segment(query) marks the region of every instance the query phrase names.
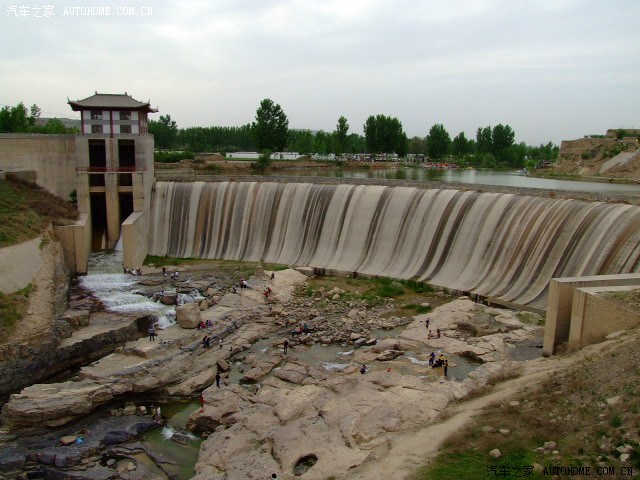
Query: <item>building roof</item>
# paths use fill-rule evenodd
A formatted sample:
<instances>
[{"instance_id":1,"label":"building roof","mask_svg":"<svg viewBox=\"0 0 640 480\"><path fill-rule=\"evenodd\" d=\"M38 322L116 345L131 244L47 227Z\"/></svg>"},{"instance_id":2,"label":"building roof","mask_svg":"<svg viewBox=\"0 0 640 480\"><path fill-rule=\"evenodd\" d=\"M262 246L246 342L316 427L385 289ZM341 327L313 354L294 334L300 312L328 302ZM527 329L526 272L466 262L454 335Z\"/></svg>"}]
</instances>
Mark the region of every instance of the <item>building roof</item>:
<instances>
[{"instance_id":1,"label":"building roof","mask_svg":"<svg viewBox=\"0 0 640 480\"><path fill-rule=\"evenodd\" d=\"M102 108L112 110L135 110L149 112L153 113L159 110L151 108L149 102L145 103L134 99L125 92L124 94L103 94L96 91L94 95L81 100L72 101L68 99L68 103L74 111Z\"/></svg>"}]
</instances>

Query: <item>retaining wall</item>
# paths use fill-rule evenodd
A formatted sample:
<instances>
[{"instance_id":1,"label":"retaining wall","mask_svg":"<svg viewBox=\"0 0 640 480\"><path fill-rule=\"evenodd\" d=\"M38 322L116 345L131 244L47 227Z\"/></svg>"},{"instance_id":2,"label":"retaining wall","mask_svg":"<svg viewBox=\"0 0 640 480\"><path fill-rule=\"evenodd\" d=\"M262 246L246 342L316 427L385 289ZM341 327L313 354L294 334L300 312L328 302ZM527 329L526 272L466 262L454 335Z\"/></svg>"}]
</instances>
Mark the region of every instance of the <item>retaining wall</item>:
<instances>
[{"instance_id":1,"label":"retaining wall","mask_svg":"<svg viewBox=\"0 0 640 480\"><path fill-rule=\"evenodd\" d=\"M70 192L75 189L76 179L76 150L75 135L10 134L0 134L0 170L32 170L36 172L36 183L55 195L68 201Z\"/></svg>"}]
</instances>

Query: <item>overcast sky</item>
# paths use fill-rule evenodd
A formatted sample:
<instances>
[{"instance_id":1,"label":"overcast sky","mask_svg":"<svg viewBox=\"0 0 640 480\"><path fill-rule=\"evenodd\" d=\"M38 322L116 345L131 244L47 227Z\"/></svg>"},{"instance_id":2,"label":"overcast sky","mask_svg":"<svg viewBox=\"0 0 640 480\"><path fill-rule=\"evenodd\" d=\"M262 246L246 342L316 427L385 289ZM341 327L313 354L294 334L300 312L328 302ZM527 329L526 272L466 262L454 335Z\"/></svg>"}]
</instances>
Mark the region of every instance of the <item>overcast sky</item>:
<instances>
[{"instance_id":1,"label":"overcast sky","mask_svg":"<svg viewBox=\"0 0 640 480\"><path fill-rule=\"evenodd\" d=\"M85 98L95 93L128 93L138 100L148 101L163 114L169 114L180 126L235 126L251 122L261 99L270 98L283 107L292 128L333 131L340 115L347 117L351 132L360 133L368 115L383 114L399 118L408 136L425 136L433 124L442 122L452 137L461 131L474 138L477 127L507 123L516 131L516 141L531 144L577 138L585 134L604 133L607 128L640 128L640 0L581 1L575 0L323 0L199 0L181 3L161 0L44 1L14 2L4 2L0 20L0 105L38 104L44 116L78 118L65 101ZM109 7L111 15L73 16L72 7L89 6Z\"/></svg>"}]
</instances>

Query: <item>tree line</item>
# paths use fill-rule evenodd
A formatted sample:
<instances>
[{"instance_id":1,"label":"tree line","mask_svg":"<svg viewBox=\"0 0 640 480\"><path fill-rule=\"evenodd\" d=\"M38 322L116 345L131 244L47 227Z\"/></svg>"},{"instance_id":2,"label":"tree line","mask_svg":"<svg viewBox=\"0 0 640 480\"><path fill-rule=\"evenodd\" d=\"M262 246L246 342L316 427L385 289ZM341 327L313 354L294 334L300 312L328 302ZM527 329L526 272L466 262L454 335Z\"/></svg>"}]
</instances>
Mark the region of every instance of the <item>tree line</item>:
<instances>
[{"instance_id":1,"label":"tree line","mask_svg":"<svg viewBox=\"0 0 640 480\"><path fill-rule=\"evenodd\" d=\"M21 102L14 107L8 106L4 106L0 111L0 133L28 133L51 134L74 134L79 132L76 128L66 127L59 119L55 118L49 119L45 125L40 125L36 123L39 118L42 110L34 103L29 109Z\"/></svg>"},{"instance_id":2,"label":"tree line","mask_svg":"<svg viewBox=\"0 0 640 480\"><path fill-rule=\"evenodd\" d=\"M458 133L453 139L443 124L434 124L425 136L408 138L399 119L380 114L368 116L363 126L364 135L349 132L350 126L346 117L339 117L335 128L332 132L289 129L287 116L281 107L270 99L265 99L260 102L253 122L237 127L224 127L220 126L180 128L170 115L161 115L158 120L149 120L149 132L154 135L156 148L202 152L273 151L295 151L302 155L396 154L403 159L408 154L415 159L427 158L432 161L444 161L467 165L490 167L516 167L529 166L556 158L559 148L551 142L537 146L515 143L515 131L508 125L499 124L494 126L477 127L475 138L467 138L464 132ZM0 110L0 133L77 133L77 129L67 128L59 119L50 119L46 125L37 125L37 120L40 116L40 108L34 104L29 110L22 102L13 107L6 106Z\"/></svg>"},{"instance_id":3,"label":"tree line","mask_svg":"<svg viewBox=\"0 0 640 480\"><path fill-rule=\"evenodd\" d=\"M467 138L464 132L460 132L452 139L443 124L434 124L425 136L408 138L399 119L380 114L369 116L363 125L364 135L349 132L350 126L345 116L339 117L335 128L332 132L289 129L286 115L280 106L269 99L264 99L257 110L254 122L237 127L193 127L180 129L170 115L162 116L156 121L149 121L149 131L155 135L156 144L159 148L188 150L193 152L212 151L223 153L241 151L295 151L302 155L313 154L327 155L372 154L382 154L393 153L402 158L409 154L415 159L427 158L433 161L445 161L468 165L491 167L520 167L556 159L559 148L551 142L537 146L515 143L515 131L508 125L501 125L478 127L475 138Z\"/></svg>"}]
</instances>

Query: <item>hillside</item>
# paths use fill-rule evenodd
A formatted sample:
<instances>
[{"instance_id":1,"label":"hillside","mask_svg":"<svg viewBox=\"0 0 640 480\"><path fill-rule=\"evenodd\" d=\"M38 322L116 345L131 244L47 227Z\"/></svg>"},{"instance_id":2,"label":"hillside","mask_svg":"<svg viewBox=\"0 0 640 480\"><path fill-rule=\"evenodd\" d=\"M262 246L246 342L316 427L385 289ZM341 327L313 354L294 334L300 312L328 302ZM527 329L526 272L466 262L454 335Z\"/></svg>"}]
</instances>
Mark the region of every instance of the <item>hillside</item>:
<instances>
[{"instance_id":1,"label":"hillside","mask_svg":"<svg viewBox=\"0 0 640 480\"><path fill-rule=\"evenodd\" d=\"M12 245L37 237L49 223L62 224L72 222L78 218L78 213L74 206L67 202L32 184L18 181L0 181L0 248Z\"/></svg>"},{"instance_id":2,"label":"hillside","mask_svg":"<svg viewBox=\"0 0 640 480\"><path fill-rule=\"evenodd\" d=\"M615 131L609 131L606 137L587 137L580 139L563 141L552 174L569 175L575 175L583 177L599 177L605 179L619 179L629 181L640 181L640 147L637 136L631 136L618 138Z\"/></svg>"}]
</instances>

